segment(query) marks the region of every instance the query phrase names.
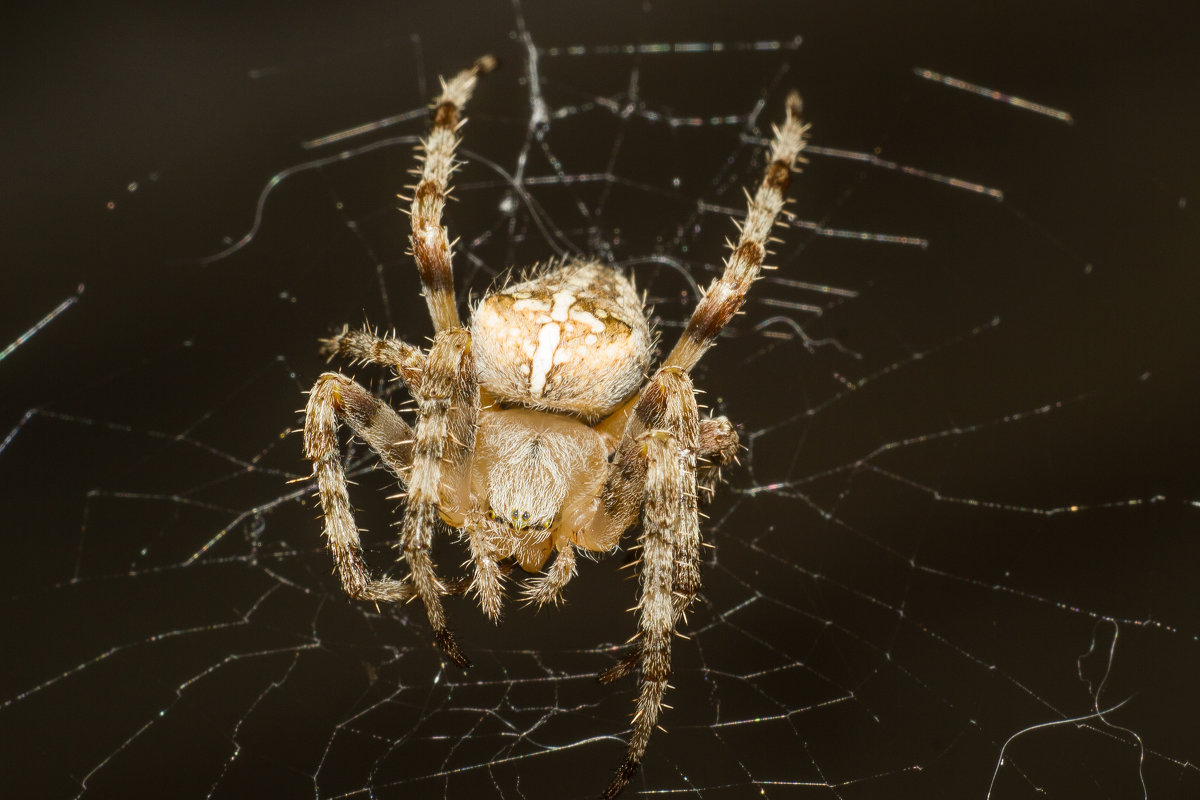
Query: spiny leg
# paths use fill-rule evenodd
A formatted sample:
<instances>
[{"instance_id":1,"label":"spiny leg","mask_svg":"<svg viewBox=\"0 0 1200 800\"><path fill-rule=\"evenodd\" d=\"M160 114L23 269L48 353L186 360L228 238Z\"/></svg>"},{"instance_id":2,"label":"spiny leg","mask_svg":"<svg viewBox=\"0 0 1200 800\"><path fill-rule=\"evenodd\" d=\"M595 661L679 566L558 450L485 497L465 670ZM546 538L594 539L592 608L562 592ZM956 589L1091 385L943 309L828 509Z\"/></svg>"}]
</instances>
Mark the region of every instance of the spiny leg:
<instances>
[{"instance_id":1,"label":"spiny leg","mask_svg":"<svg viewBox=\"0 0 1200 800\"><path fill-rule=\"evenodd\" d=\"M684 530L673 544L673 568L671 589L672 631L686 619L686 614L694 602L701 586L700 565L700 544L698 520L693 532ZM644 642L639 642L617 663L597 676L598 682L603 685L610 684L631 673L642 663L644 652Z\"/></svg>"},{"instance_id":2,"label":"spiny leg","mask_svg":"<svg viewBox=\"0 0 1200 800\"><path fill-rule=\"evenodd\" d=\"M461 72L448 81L442 81L442 92L434 104L434 118L428 138L418 147L418 159L423 161L421 180L415 190L411 204L411 247L424 286L426 301L437 333L460 325L456 306L449 239L447 231L441 224L445 200L449 190L449 178L455 168L455 152L459 141L457 131L461 124L461 112L472 95L478 77L496 68L496 60L491 56L483 56L468 69Z\"/></svg>"},{"instance_id":3,"label":"spiny leg","mask_svg":"<svg viewBox=\"0 0 1200 800\"><path fill-rule=\"evenodd\" d=\"M562 591L576 574L576 558L575 545L565 541L563 545L559 548L551 565L543 574L528 581L522 594L525 603L540 607L549 603L557 605L562 599Z\"/></svg>"},{"instance_id":4,"label":"spiny leg","mask_svg":"<svg viewBox=\"0 0 1200 800\"><path fill-rule=\"evenodd\" d=\"M670 672L671 636L684 608L692 601L699 586L699 527L696 492L696 453L701 428L692 384L686 373L676 367L662 370L649 382L630 419L616 459L636 455L644 462L644 482L639 503L643 511L640 569L641 590L638 608L639 643L634 652L641 671L639 697L626 757L606 792L606 799L618 796L637 770L657 721ZM614 477L634 472L615 460L611 473ZM627 444L632 441L636 446L632 451Z\"/></svg>"},{"instance_id":5,"label":"spiny leg","mask_svg":"<svg viewBox=\"0 0 1200 800\"><path fill-rule=\"evenodd\" d=\"M699 500L713 493L716 481L720 480L720 468L736 458L738 447L738 434L732 423L722 415L713 419L701 420L696 445L696 486ZM674 625L678 626L700 590L700 534L692 539L679 541L674 561L676 568L672 582ZM596 677L602 684L610 684L633 672L641 661L642 647L636 643L622 659ZM642 411L630 419L630 426L636 431L644 431L646 420L663 422L661 413L655 413L654 408L661 406L658 392L653 392L641 398ZM631 470L622 468L621 458L631 458L629 449L621 449L614 461L613 475L629 474ZM677 392L691 391L689 383L678 387Z\"/></svg>"},{"instance_id":6,"label":"spiny leg","mask_svg":"<svg viewBox=\"0 0 1200 800\"><path fill-rule=\"evenodd\" d=\"M735 428L726 417L704 419L700 421L696 460L698 499L703 500L711 497L720 478L720 468L734 461L739 447L739 438ZM674 623L678 626L693 603L700 587L700 543L698 536L694 541L682 542L676 557L676 573L673 584ZM599 675L597 680L602 684L609 684L633 672L641 659L641 646L634 646L620 661Z\"/></svg>"},{"instance_id":7,"label":"spiny leg","mask_svg":"<svg viewBox=\"0 0 1200 800\"><path fill-rule=\"evenodd\" d=\"M331 358L335 357L392 368L404 382L414 397L421 393L421 381L425 368L426 354L418 348L395 338L381 337L369 329L351 331L344 327L341 333L333 337L321 340L321 354Z\"/></svg>"},{"instance_id":8,"label":"spiny leg","mask_svg":"<svg viewBox=\"0 0 1200 800\"><path fill-rule=\"evenodd\" d=\"M458 647L447 625L440 597L447 590L436 574L431 555L432 538L439 517L438 505L444 475L459 483L467 481L466 466L474 445L479 407L479 393L470 352L470 336L465 330L455 328L437 333L429 353L422 394L418 398L418 421L415 432L408 486L408 501L401 534L401 550L409 565L414 589L423 602L437 641L446 655L457 665L465 668L471 663Z\"/></svg>"},{"instance_id":9,"label":"spiny leg","mask_svg":"<svg viewBox=\"0 0 1200 800\"><path fill-rule=\"evenodd\" d=\"M683 416L668 420L669 430L655 430L640 437L646 461L646 479L641 549L641 594L638 606L640 642L640 689L627 754L604 795L611 800L623 791L640 765L650 737L657 724L670 674L671 639L678 613L675 586L680 577L680 560L695 562L687 555L699 548L699 530L696 504L695 455L698 421L693 399Z\"/></svg>"},{"instance_id":10,"label":"spiny leg","mask_svg":"<svg viewBox=\"0 0 1200 800\"><path fill-rule=\"evenodd\" d=\"M671 595L672 561L671 531L681 523L678 494L685 490L678 464L681 454L677 441L663 431L645 435L642 441L647 462L646 506L641 540L641 595L638 606L638 625L641 641L638 649L641 674L639 693L626 756L603 796L609 800L618 796L628 784L639 767L660 712L670 673L672 619L673 615Z\"/></svg>"},{"instance_id":11,"label":"spiny leg","mask_svg":"<svg viewBox=\"0 0 1200 800\"><path fill-rule=\"evenodd\" d=\"M732 252L726 260L724 273L710 285L695 309L679 341L661 364L661 368L676 367L689 372L711 346L719 333L739 311L751 286L761 272L771 231L785 202L784 194L790 181L791 172L798 170L797 162L806 162L800 155L805 146L808 127L800 122L800 96L793 91L787 96L785 121L781 127L775 127L767 167L754 197L748 196L747 216L740 226L740 238L736 245L730 244ZM621 435L627 420L641 396L637 394L595 427L602 433L615 438Z\"/></svg>"},{"instance_id":12,"label":"spiny leg","mask_svg":"<svg viewBox=\"0 0 1200 800\"><path fill-rule=\"evenodd\" d=\"M401 602L413 597L412 587L401 581L371 579L362 556L361 542L350 505L337 433L338 418L344 419L356 433L374 449L391 471L401 478L411 460L413 431L392 409L352 380L336 373L326 373L319 378L310 393L305 415L304 440L306 458L313 462L321 506L324 514L327 544L333 554L344 589L351 598L376 601Z\"/></svg>"},{"instance_id":13,"label":"spiny leg","mask_svg":"<svg viewBox=\"0 0 1200 800\"><path fill-rule=\"evenodd\" d=\"M781 127L775 127L768 163L759 187L752 199L747 193L747 216L740 226L740 237L726 261L724 274L711 284L698 304L679 341L664 361L663 366L676 366L689 371L713 343L718 334L741 308L748 290L761 271L771 231L783 207L791 173L798 169L797 163L806 161L800 155L806 144L805 136L809 126L800 122L801 99L794 91L787 96L785 121Z\"/></svg>"}]
</instances>

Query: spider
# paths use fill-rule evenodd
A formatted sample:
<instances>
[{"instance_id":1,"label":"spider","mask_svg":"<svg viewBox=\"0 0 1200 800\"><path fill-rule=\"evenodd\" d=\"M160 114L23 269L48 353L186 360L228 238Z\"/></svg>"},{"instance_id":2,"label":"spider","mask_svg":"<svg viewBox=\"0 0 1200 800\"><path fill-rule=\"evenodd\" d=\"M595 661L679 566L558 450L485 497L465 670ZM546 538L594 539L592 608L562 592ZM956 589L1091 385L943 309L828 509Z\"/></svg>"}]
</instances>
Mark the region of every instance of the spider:
<instances>
[{"instance_id":1,"label":"spider","mask_svg":"<svg viewBox=\"0 0 1200 800\"><path fill-rule=\"evenodd\" d=\"M701 418L689 372L740 308L758 274L793 171L797 172L808 129L799 119L800 96L788 95L785 122L775 129L763 178L749 205L722 276L708 287L672 351L650 372L655 343L647 313L629 278L607 265L589 261L554 263L489 291L475 306L465 328L457 312L448 233L441 223L464 110L480 76L496 67L489 55L445 82L434 104L430 134L417 148L420 179L411 197L411 246L436 334L428 351L364 328L324 340L323 353L392 368L416 400L416 427L361 385L335 371L322 374L309 394L304 423L304 455L313 462L326 538L346 593L352 598L385 603L422 599L438 646L459 667L471 666L449 630L441 598L449 594L472 594L489 619L499 622L506 579L515 564L534 576L521 587L527 604L557 604L576 570L576 551L615 551L624 532L641 521L638 632L628 656L599 676L604 684L639 670L640 686L627 753L603 797L620 795L640 765L661 710L670 670L671 637L700 587L697 492L713 493L722 467L735 461L740 441L733 425L725 417ZM411 574L403 580L370 577L349 502L337 431L341 420L369 445L408 493L398 546ZM439 523L462 532L473 560L473 576L454 583L439 579L429 551Z\"/></svg>"}]
</instances>

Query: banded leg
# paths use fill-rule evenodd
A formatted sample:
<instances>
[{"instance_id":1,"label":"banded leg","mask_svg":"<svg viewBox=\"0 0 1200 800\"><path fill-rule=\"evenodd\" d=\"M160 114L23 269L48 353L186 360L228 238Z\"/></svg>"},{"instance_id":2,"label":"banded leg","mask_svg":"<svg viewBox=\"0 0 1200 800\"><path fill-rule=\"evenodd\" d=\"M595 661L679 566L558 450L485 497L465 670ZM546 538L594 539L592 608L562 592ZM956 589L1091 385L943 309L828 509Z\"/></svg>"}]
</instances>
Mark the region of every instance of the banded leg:
<instances>
[{"instance_id":1,"label":"banded leg","mask_svg":"<svg viewBox=\"0 0 1200 800\"><path fill-rule=\"evenodd\" d=\"M694 529L680 531L680 535L673 544L672 552L673 566L671 590L672 632L686 619L686 614L694 602L701 586L700 563L700 542L698 519ZM644 644L640 642L633 646L623 659L596 677L601 685L610 684L631 673L643 662Z\"/></svg>"},{"instance_id":2,"label":"banded leg","mask_svg":"<svg viewBox=\"0 0 1200 800\"><path fill-rule=\"evenodd\" d=\"M426 355L418 348L395 338L381 337L369 329L352 331L344 327L341 333L328 339L321 340L320 353L328 358L338 357L356 362L374 364L393 369L404 382L415 398L421 391L421 382L426 362Z\"/></svg>"},{"instance_id":3,"label":"banded leg","mask_svg":"<svg viewBox=\"0 0 1200 800\"><path fill-rule=\"evenodd\" d=\"M436 574L431 555L432 538L439 518L437 506L444 477L452 481L465 481L469 456L473 452L479 406L479 393L470 352L470 336L465 330L455 328L437 333L429 353L422 392L418 399L418 421L415 432L408 486L408 502L401 532L401 550L409 566L414 590L423 602L437 642L447 656L460 667L470 667L470 662L458 647L448 628L440 596L448 591Z\"/></svg>"},{"instance_id":4,"label":"banded leg","mask_svg":"<svg viewBox=\"0 0 1200 800\"><path fill-rule=\"evenodd\" d=\"M734 426L724 417L700 420L696 455L698 500L711 496L720 477L720 468L736 460L739 438ZM698 534L694 540L683 542L675 556L676 571L673 582L674 623L676 627L686 619L686 613L693 604L700 587L700 542ZM633 672L641 660L641 646L634 646L619 662L599 675L597 680L602 684L609 684Z\"/></svg>"},{"instance_id":5,"label":"banded leg","mask_svg":"<svg viewBox=\"0 0 1200 800\"><path fill-rule=\"evenodd\" d=\"M719 333L739 311L750 287L760 273L771 231L785 202L784 193L789 185L791 172L798 170L797 162L806 162L800 155L805 146L808 127L800 122L801 100L794 90L786 100L786 116L782 127L775 127L768 163L759 187L752 199L747 193L747 215L740 227L740 237L726 261L724 274L709 286L693 313L679 341L664 361L663 366L675 366L689 371L713 343Z\"/></svg>"},{"instance_id":6,"label":"banded leg","mask_svg":"<svg viewBox=\"0 0 1200 800\"><path fill-rule=\"evenodd\" d=\"M649 739L656 726L670 674L671 638L683 606L690 602L698 588L699 526L696 498L696 452L700 424L691 382L680 369L659 372L644 394L655 402L637 405L639 409L653 411L657 425L637 438L645 465L645 483L643 495L643 532L641 538L641 589L638 610L640 684L638 701L626 757L603 796L611 800L623 791L640 765Z\"/></svg>"},{"instance_id":7,"label":"banded leg","mask_svg":"<svg viewBox=\"0 0 1200 800\"><path fill-rule=\"evenodd\" d=\"M306 457L313 462L324 519L327 544L334 557L344 590L351 598L375 601L402 602L413 597L412 588L401 580L372 580L362 556L361 542L349 501L337 433L338 419L345 420L356 434L378 453L386 466L403 481L412 459L413 430L391 408L354 381L335 373L326 373L319 378L310 393L305 415L304 442Z\"/></svg>"},{"instance_id":8,"label":"banded leg","mask_svg":"<svg viewBox=\"0 0 1200 800\"><path fill-rule=\"evenodd\" d=\"M785 202L784 193L789 185L791 172L799 170L797 164L807 161L799 155L805 146L808 127L800 122L801 101L798 93L792 92L786 100L786 116L782 127L775 127L767 167L754 197L748 196L747 217L740 227L740 238L736 245L730 244L732 252L726 260L724 273L710 285L697 305L680 339L662 363L661 368L676 367L689 372L714 342L719 333L739 311L751 286L761 272L771 231ZM634 407L641 398L636 395L596 426L603 435L614 437L620 436Z\"/></svg>"},{"instance_id":9,"label":"banded leg","mask_svg":"<svg viewBox=\"0 0 1200 800\"><path fill-rule=\"evenodd\" d=\"M455 152L459 142L457 131L461 124L461 112L472 95L478 77L496 68L496 60L490 56L483 56L468 69L461 72L448 81L442 81L442 93L434 103L434 118L428 138L418 147L418 160L422 161L421 178L412 198L410 215L412 229L411 248L424 286L426 301L437 333L460 325L456 306L448 231L441 225L445 200L449 190L449 179L455 168Z\"/></svg>"}]
</instances>

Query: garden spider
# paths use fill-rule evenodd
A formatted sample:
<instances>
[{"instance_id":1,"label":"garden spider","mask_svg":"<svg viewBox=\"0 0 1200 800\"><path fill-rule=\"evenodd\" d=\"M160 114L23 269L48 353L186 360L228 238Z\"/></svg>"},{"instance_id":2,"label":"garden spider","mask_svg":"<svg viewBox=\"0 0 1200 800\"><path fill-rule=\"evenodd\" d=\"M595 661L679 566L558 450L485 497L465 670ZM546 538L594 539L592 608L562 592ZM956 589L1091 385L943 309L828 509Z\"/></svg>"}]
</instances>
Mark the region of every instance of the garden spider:
<instances>
[{"instance_id":1,"label":"garden spider","mask_svg":"<svg viewBox=\"0 0 1200 800\"><path fill-rule=\"evenodd\" d=\"M675 347L645 381L655 345L649 321L629 278L596 261L556 263L488 292L474 308L465 329L457 316L448 233L441 223L464 108L480 76L496 66L489 55L443 84L423 151L421 177L411 200L411 245L436 333L428 351L369 331L345 331L324 343L324 353L391 367L417 401L416 428L362 386L339 373L323 373L309 394L304 425L305 456L313 462L327 539L348 596L382 603L421 598L440 649L459 667L470 666L447 626L441 596L459 591L473 594L490 620L499 621L507 571L515 564L536 576L523 585L524 600L537 606L557 602L576 570L576 551L609 552L617 547L623 532L641 520L638 640L627 657L599 677L604 684L640 669L640 690L626 757L603 796L613 799L625 788L639 765L659 716L670 670L671 636L700 587L697 492L714 490L721 467L735 460L739 438L727 418L700 419L689 372L740 308L762 266L769 235L784 204L784 193L806 142L798 94L788 96L785 122L775 130L767 167L721 277L706 290ZM337 434L340 419L372 448L408 492L399 545L411 575L403 580L371 579L362 556L359 534L351 510ZM456 585L440 580L429 552L439 521L464 533L474 565L473 577Z\"/></svg>"}]
</instances>

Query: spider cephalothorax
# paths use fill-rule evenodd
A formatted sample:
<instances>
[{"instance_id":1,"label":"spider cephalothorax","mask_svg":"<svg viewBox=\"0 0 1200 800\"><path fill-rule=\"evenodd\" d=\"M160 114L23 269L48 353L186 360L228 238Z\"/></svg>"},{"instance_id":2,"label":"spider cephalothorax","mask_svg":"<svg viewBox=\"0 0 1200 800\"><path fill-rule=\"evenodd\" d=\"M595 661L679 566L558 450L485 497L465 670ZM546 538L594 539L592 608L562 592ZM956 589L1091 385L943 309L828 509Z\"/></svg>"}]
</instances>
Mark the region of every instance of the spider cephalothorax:
<instances>
[{"instance_id":1,"label":"spider cephalothorax","mask_svg":"<svg viewBox=\"0 0 1200 800\"><path fill-rule=\"evenodd\" d=\"M604 796L619 795L637 769L658 719L670 669L670 638L700 586L697 490L713 491L720 467L736 457L738 436L727 418L701 419L688 373L739 309L762 267L766 243L784 203L783 195L805 143L798 95L789 95L785 123L775 131L767 166L722 276L708 288L674 348L650 375L653 340L647 315L630 281L611 267L595 262L562 262L490 292L473 308L468 327L461 327L453 287L448 234L440 223L463 109L480 75L494 68L487 56L445 84L424 149L423 176L412 197L412 246L436 332L428 351L368 331L347 331L325 342L326 353L380 364L396 370L417 403L416 427L357 383L338 373L322 374L310 394L304 425L305 455L313 462L328 543L349 596L379 602L422 598L438 644L456 665L470 666L447 627L441 596L469 591L492 620L500 619L505 577L514 563L535 576L523 585L524 599L538 605L557 602L575 571L576 551L606 552L616 548L624 531L641 521L639 640L626 658L600 676L605 683L640 669L640 693L627 755ZM364 563L347 492L337 435L339 418L372 447L408 492L399 547L411 573L405 580L372 579ZM439 579L429 553L437 519L464 533L475 568L471 580L448 584Z\"/></svg>"}]
</instances>

